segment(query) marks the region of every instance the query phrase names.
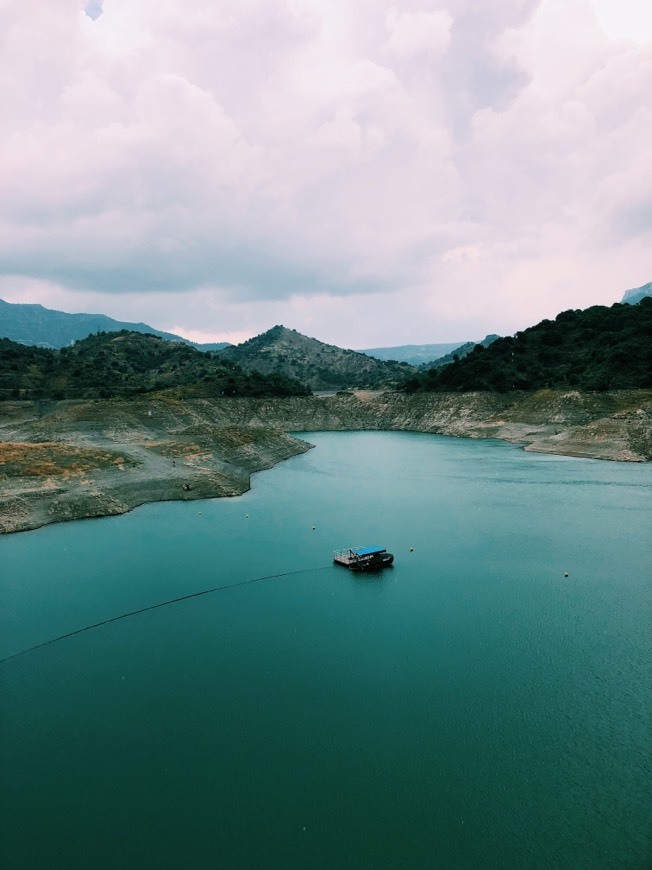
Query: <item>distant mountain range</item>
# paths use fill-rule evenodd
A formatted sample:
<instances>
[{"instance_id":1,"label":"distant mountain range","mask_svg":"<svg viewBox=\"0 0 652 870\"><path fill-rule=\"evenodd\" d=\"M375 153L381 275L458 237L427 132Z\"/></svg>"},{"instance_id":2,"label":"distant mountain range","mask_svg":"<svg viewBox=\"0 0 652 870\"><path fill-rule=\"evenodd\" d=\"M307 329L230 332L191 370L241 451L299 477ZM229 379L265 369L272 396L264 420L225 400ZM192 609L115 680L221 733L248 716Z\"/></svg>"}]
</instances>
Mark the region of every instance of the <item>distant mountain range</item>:
<instances>
[{"instance_id":1,"label":"distant mountain range","mask_svg":"<svg viewBox=\"0 0 652 870\"><path fill-rule=\"evenodd\" d=\"M358 352L381 360L388 361L392 360L407 363L414 366L418 366L432 362L454 351L466 342L447 343L412 345L407 345L392 347L379 347L359 350Z\"/></svg>"},{"instance_id":2,"label":"distant mountain range","mask_svg":"<svg viewBox=\"0 0 652 870\"><path fill-rule=\"evenodd\" d=\"M191 387L197 395L296 395L309 390L392 389L409 383L408 390L476 390L533 389L548 385L596 389L640 387L649 383L651 283L625 292L622 304L560 313L554 322L547 320L508 339L490 335L478 343L418 345L378 348L365 352L342 349L279 325L237 346L224 343L200 345L142 323L124 323L99 314L67 314L38 305L14 304L0 300L0 369L3 373L2 397L89 397L97 390L99 395L133 395L139 392L182 387L187 395ZM15 341L26 350L56 352L56 357L30 356L16 351ZM416 366L406 361L432 357ZM139 334L150 343L135 341Z\"/></svg>"},{"instance_id":3,"label":"distant mountain range","mask_svg":"<svg viewBox=\"0 0 652 870\"><path fill-rule=\"evenodd\" d=\"M147 324L119 321L102 314L72 314L47 308L38 304L10 303L0 299L0 338L6 338L28 345L54 349L68 346L92 334L100 332L116 332L124 330L154 335L169 341L178 341L203 351L216 351L232 346L228 343L195 343L181 336L157 329ZM404 362L415 366L434 361L454 351L466 343L473 347L474 343L455 342L438 344L410 345L356 351L379 360Z\"/></svg>"},{"instance_id":4,"label":"distant mountain range","mask_svg":"<svg viewBox=\"0 0 652 870\"><path fill-rule=\"evenodd\" d=\"M96 332L116 332L124 330L154 335L169 341L177 341L204 351L214 351L229 346L228 343L206 344L198 344L182 337L156 329L144 323L121 322L102 314L71 314L46 308L38 304L16 304L0 300L0 338L8 338L23 344L47 348L59 348L66 347Z\"/></svg>"},{"instance_id":5,"label":"distant mountain range","mask_svg":"<svg viewBox=\"0 0 652 870\"><path fill-rule=\"evenodd\" d=\"M379 360L361 352L342 349L303 335L295 330L279 325L237 346L228 347L220 352L220 358L227 359L239 365L246 371L257 370L267 375L274 373L298 380L315 390L337 390L357 387L375 389L392 387L402 382L414 372L414 368L405 362Z\"/></svg>"},{"instance_id":6,"label":"distant mountain range","mask_svg":"<svg viewBox=\"0 0 652 870\"><path fill-rule=\"evenodd\" d=\"M436 359L429 363L425 363L417 367L421 370L427 370L431 368L436 368L447 365L470 354L478 344L483 347L489 346L500 337L496 334L490 334L478 342L467 342L457 347L450 352Z\"/></svg>"}]
</instances>

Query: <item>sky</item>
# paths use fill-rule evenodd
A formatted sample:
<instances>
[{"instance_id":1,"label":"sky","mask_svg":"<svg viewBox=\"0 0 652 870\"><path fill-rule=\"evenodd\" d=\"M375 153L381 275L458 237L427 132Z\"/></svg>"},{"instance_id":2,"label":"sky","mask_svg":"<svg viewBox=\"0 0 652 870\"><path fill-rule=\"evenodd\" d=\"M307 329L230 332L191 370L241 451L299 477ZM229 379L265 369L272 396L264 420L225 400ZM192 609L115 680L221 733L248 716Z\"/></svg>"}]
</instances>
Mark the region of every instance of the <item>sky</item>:
<instances>
[{"instance_id":1,"label":"sky","mask_svg":"<svg viewBox=\"0 0 652 870\"><path fill-rule=\"evenodd\" d=\"M329 343L354 348L475 340L489 333L512 334L560 311L620 301L624 291L652 280L652 3L635 0L192 0L0 0L0 299L143 322L200 341L242 341L279 323Z\"/></svg>"}]
</instances>

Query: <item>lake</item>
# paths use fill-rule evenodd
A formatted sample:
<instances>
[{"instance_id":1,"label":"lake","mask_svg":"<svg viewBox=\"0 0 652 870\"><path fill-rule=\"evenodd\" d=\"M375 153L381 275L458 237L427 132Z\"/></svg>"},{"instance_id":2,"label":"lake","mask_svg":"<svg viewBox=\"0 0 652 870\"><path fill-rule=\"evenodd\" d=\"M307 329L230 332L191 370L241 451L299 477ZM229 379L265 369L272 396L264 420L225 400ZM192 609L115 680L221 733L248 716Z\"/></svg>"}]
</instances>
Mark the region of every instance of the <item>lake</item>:
<instances>
[{"instance_id":1,"label":"lake","mask_svg":"<svg viewBox=\"0 0 652 870\"><path fill-rule=\"evenodd\" d=\"M0 538L0 658L124 614L211 588L228 587L80 632L0 663L0 863L11 870L96 868L645 868L650 861L650 595L652 467L526 453L511 444L412 434L368 432L306 434L317 448L254 477L251 491L238 499L148 505L125 516L71 523ZM356 575L330 562L333 548L371 544L383 545L395 554L395 566L376 575Z\"/></svg>"}]
</instances>

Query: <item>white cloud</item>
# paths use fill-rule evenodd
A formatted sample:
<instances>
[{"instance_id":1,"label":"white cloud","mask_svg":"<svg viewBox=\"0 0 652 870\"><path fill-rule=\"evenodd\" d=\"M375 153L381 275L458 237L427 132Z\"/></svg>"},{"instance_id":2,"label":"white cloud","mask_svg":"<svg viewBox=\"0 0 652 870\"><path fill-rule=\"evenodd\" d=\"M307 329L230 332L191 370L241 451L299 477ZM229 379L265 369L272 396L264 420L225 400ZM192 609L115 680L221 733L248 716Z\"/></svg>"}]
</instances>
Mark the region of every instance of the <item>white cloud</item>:
<instances>
[{"instance_id":1,"label":"white cloud","mask_svg":"<svg viewBox=\"0 0 652 870\"><path fill-rule=\"evenodd\" d=\"M619 298L622 289L648 280L652 185L647 154L652 126L648 93L652 70L650 42L612 40L588 0L500 0L480 8L463 0L324 2L320 0L199 0L189 6L176 0L108 0L81 5L77 0L11 0L0 40L0 271L35 300L101 309L121 319L153 320L215 335L260 331L275 322L313 329L321 323L329 341L346 328L353 346L361 325L344 325L343 311L371 311L365 332L401 330L396 343L465 337L458 330L485 318L488 332L507 330L522 317L539 315L546 294L566 308ZM391 344L390 335L368 335L367 344Z\"/></svg>"},{"instance_id":2,"label":"white cloud","mask_svg":"<svg viewBox=\"0 0 652 870\"><path fill-rule=\"evenodd\" d=\"M613 38L623 38L639 42L652 41L652 6L648 3L637 0L620 0L616 3L612 0L591 0L601 26L606 34Z\"/></svg>"},{"instance_id":3,"label":"white cloud","mask_svg":"<svg viewBox=\"0 0 652 870\"><path fill-rule=\"evenodd\" d=\"M387 12L385 19L389 36L386 46L387 51L400 57L408 57L425 53L432 59L438 59L445 54L450 42L453 19L446 9L429 12L420 11L402 13L393 5Z\"/></svg>"}]
</instances>

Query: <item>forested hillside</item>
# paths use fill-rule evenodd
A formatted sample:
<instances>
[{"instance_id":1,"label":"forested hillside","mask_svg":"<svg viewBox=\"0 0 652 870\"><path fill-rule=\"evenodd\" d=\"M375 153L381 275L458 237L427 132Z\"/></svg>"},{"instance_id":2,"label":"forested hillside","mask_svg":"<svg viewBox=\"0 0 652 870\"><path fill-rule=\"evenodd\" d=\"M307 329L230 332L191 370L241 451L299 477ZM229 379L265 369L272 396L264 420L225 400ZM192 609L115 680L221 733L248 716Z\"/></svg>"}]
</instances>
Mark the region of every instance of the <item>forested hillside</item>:
<instances>
[{"instance_id":1,"label":"forested hillside","mask_svg":"<svg viewBox=\"0 0 652 870\"><path fill-rule=\"evenodd\" d=\"M511 337L499 338L488 347L477 346L469 355L441 368L434 368L423 374L410 378L404 385L405 391L488 391L533 390L543 388L574 388L591 391L652 387L652 298L646 296L637 305L615 304L610 307L594 306L584 310L570 310L560 313L554 321L546 320Z\"/></svg>"},{"instance_id":2,"label":"forested hillside","mask_svg":"<svg viewBox=\"0 0 652 870\"><path fill-rule=\"evenodd\" d=\"M295 380L279 375L266 376L256 372L246 373L236 364L209 353L153 336L132 332L123 331L91 335L69 347L56 350L26 346L6 339L0 339L0 400L27 399L109 398L115 396L132 396L147 392L173 388L182 394L195 397L210 396L288 396L309 394L310 390Z\"/></svg>"}]
</instances>

